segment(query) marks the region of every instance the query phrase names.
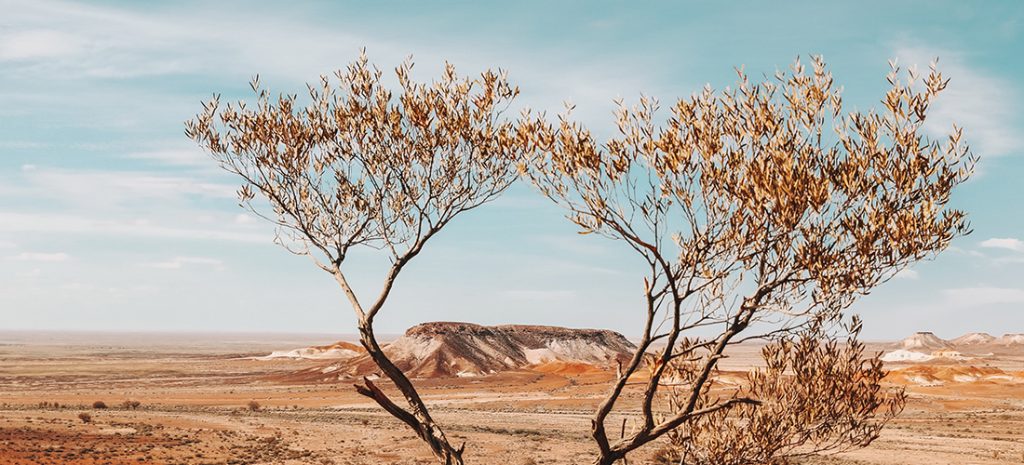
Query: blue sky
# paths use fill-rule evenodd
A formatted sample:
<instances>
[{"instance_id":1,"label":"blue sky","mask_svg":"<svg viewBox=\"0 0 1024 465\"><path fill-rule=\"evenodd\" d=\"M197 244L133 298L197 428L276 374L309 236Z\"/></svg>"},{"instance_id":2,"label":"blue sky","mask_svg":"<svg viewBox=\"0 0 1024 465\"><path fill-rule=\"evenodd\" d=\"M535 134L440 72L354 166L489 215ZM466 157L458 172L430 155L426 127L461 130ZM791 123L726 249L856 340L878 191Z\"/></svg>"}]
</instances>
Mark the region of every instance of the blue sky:
<instances>
[{"instance_id":1,"label":"blue sky","mask_svg":"<svg viewBox=\"0 0 1024 465\"><path fill-rule=\"evenodd\" d=\"M248 98L247 81L258 72L269 90L302 93L306 83L347 64L365 46L373 62L388 70L412 53L418 79L435 77L445 58L467 73L502 66L522 90L520 103L538 110L559 111L566 100L576 103L575 115L600 133L609 134L614 98L636 101L641 92L670 102L709 83L717 89L734 83L734 66L742 65L754 77L788 66L797 55L823 54L843 89L848 110L875 107L883 92L889 57L924 68L935 56L952 83L933 110L930 131L939 134L956 120L981 160L978 175L956 193L955 204L969 211L975 231L934 261L919 264L857 304L868 338L896 338L916 330L931 330L949 338L967 331L1024 332L1024 139L1021 112L1024 78L1024 6L1018 2L786 2L784 8L769 2L628 2L388 2L192 3L0 1L0 298L0 329L160 330L353 332L353 315L332 279L306 261L271 244L271 230L236 207L234 179L220 172L183 134L182 122L198 111L200 101L219 91L227 99ZM637 261L622 244L576 233L559 211L522 184L495 203L458 219L411 265L379 320L381 332L396 332L423 320L463 320L484 323L529 323L612 328L631 334L638 332L641 283ZM356 256L358 290L372 291L384 267L377 256Z\"/></svg>"}]
</instances>

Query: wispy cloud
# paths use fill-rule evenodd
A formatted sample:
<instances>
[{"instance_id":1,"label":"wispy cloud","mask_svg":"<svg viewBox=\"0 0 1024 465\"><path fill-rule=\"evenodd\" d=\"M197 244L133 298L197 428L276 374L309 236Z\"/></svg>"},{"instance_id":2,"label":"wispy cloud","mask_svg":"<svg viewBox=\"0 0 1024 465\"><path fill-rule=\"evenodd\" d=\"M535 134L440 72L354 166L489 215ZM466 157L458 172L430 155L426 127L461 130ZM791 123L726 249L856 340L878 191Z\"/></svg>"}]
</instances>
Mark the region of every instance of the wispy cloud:
<instances>
[{"instance_id":1,"label":"wispy cloud","mask_svg":"<svg viewBox=\"0 0 1024 465\"><path fill-rule=\"evenodd\" d=\"M608 245L609 241L605 238L599 237L595 237L581 238L579 234L569 235L555 235L550 234L536 237L537 241L561 251L568 251L578 255L589 256L593 256L608 255L610 247Z\"/></svg>"},{"instance_id":2,"label":"wispy cloud","mask_svg":"<svg viewBox=\"0 0 1024 465\"><path fill-rule=\"evenodd\" d=\"M897 279L902 279L915 280L919 279L919 273L912 269L907 268L900 271L893 276Z\"/></svg>"},{"instance_id":3,"label":"wispy cloud","mask_svg":"<svg viewBox=\"0 0 1024 465\"><path fill-rule=\"evenodd\" d=\"M0 35L0 61L15 61L37 59L49 59L77 54L81 49L81 42L78 37L58 31L42 29L36 29L11 32Z\"/></svg>"},{"instance_id":4,"label":"wispy cloud","mask_svg":"<svg viewBox=\"0 0 1024 465\"><path fill-rule=\"evenodd\" d=\"M902 67L916 66L923 73L927 71L929 63L936 58L940 58L939 69L950 81L949 85L933 104L924 128L936 137L942 137L950 133L953 123L964 128L965 139L981 157L1019 154L1024 148L1024 138L1017 129L1019 101L1018 86L978 67L969 65L962 54L954 51L930 48L908 44L898 44L894 52Z\"/></svg>"},{"instance_id":5,"label":"wispy cloud","mask_svg":"<svg viewBox=\"0 0 1024 465\"><path fill-rule=\"evenodd\" d=\"M502 296L509 299L536 301L559 301L570 300L576 297L576 292L569 290L534 290L527 289L523 290L506 290L501 293Z\"/></svg>"},{"instance_id":6,"label":"wispy cloud","mask_svg":"<svg viewBox=\"0 0 1024 465\"><path fill-rule=\"evenodd\" d=\"M13 32L8 40L0 39L0 47L9 47L20 60L8 63L11 74L105 80L176 75L208 75L243 80L259 72L271 86L275 80L290 87L283 91L302 91L301 83L315 81L319 75L344 67L364 46L385 71L413 53L418 63L415 78L430 78L441 70L446 59L457 65L462 73L475 73L496 65L510 70L514 82L532 83L518 100L521 105L543 110L560 111L563 99L579 104L578 117L592 116L595 123L611 124L608 114L615 98L636 99L640 91L669 98L695 87L679 85L678 75L672 81L671 92L646 73L635 73L634 68L655 65L652 59L633 53L613 57L620 66L608 66L609 56L582 59L575 55L571 60L553 50L540 57L531 47L505 49L496 63L492 49L465 43L450 44L439 38L429 43L385 34L351 34L345 28L329 27L307 19L251 14L234 9L224 14L183 14L168 10L160 14L94 5L39 0L5 7L1 4ZM28 48L15 36L34 35L49 37L36 51ZM49 35L54 28L62 31L61 41ZM62 99L49 105L67 105Z\"/></svg>"},{"instance_id":7,"label":"wispy cloud","mask_svg":"<svg viewBox=\"0 0 1024 465\"><path fill-rule=\"evenodd\" d=\"M1002 304L1017 304L1024 303L1024 289L999 287L979 286L981 287L956 288L943 290L942 293L949 305L960 308L968 308Z\"/></svg>"},{"instance_id":8,"label":"wispy cloud","mask_svg":"<svg viewBox=\"0 0 1024 465\"><path fill-rule=\"evenodd\" d=\"M234 223L241 225L247 225L256 223L257 219L253 216L249 214L242 213L238 214L234 217Z\"/></svg>"},{"instance_id":9,"label":"wispy cloud","mask_svg":"<svg viewBox=\"0 0 1024 465\"><path fill-rule=\"evenodd\" d=\"M979 246L986 248L1004 249L1019 252L1024 252L1024 241L1014 238L992 238L981 242Z\"/></svg>"},{"instance_id":10,"label":"wispy cloud","mask_svg":"<svg viewBox=\"0 0 1024 465\"><path fill-rule=\"evenodd\" d=\"M947 253L952 254L971 257L976 258L985 258L985 255L977 250L967 249L955 246L949 246L946 251Z\"/></svg>"},{"instance_id":11,"label":"wispy cloud","mask_svg":"<svg viewBox=\"0 0 1024 465\"><path fill-rule=\"evenodd\" d=\"M47 70L48 74L93 78L122 78L187 73L198 73L229 69L251 74L258 71L268 74L302 74L302 79L311 79L325 70L321 66L338 61L340 50L354 52L364 41L338 30L322 29L308 24L252 15L243 19L245 13L236 11L236 20L247 25L225 21L218 15L206 15L166 13L158 16L145 13L102 6L43 0L3 6L6 21L12 31L0 37L0 61L15 61L25 70Z\"/></svg>"},{"instance_id":12,"label":"wispy cloud","mask_svg":"<svg viewBox=\"0 0 1024 465\"><path fill-rule=\"evenodd\" d=\"M204 229L161 223L154 223L147 220L122 220L100 219L73 215L0 212L0 231L23 233L48 233L64 235L85 234L96 234L101 235L169 239L228 241L250 243L270 243L274 237L266 233L233 229Z\"/></svg>"},{"instance_id":13,"label":"wispy cloud","mask_svg":"<svg viewBox=\"0 0 1024 465\"><path fill-rule=\"evenodd\" d=\"M219 259L204 257L198 257L180 256L163 261L145 264L149 267L163 269L181 269L190 266L211 267L217 269L223 269L224 265L223 261Z\"/></svg>"},{"instance_id":14,"label":"wispy cloud","mask_svg":"<svg viewBox=\"0 0 1024 465\"><path fill-rule=\"evenodd\" d=\"M61 262L69 260L71 257L67 253L59 252L54 253L34 252L24 252L12 257L16 260L24 261L47 262Z\"/></svg>"},{"instance_id":15,"label":"wispy cloud","mask_svg":"<svg viewBox=\"0 0 1024 465\"><path fill-rule=\"evenodd\" d=\"M41 269L37 268L32 269L23 271L19 271L15 273L16 276L22 278L36 278L42 275Z\"/></svg>"},{"instance_id":16,"label":"wispy cloud","mask_svg":"<svg viewBox=\"0 0 1024 465\"><path fill-rule=\"evenodd\" d=\"M217 166L201 149L183 149L165 149L130 153L124 156L128 159L148 161L166 165L190 167L212 168Z\"/></svg>"},{"instance_id":17,"label":"wispy cloud","mask_svg":"<svg viewBox=\"0 0 1024 465\"><path fill-rule=\"evenodd\" d=\"M184 199L189 196L198 196L224 198L232 198L236 197L235 186L207 181L196 177L180 176L134 171L73 170L69 169L36 167L30 170L24 171L25 189L31 192L34 197L45 197L72 204L85 203L92 209L120 206L129 203L137 203L141 201Z\"/></svg>"}]
</instances>

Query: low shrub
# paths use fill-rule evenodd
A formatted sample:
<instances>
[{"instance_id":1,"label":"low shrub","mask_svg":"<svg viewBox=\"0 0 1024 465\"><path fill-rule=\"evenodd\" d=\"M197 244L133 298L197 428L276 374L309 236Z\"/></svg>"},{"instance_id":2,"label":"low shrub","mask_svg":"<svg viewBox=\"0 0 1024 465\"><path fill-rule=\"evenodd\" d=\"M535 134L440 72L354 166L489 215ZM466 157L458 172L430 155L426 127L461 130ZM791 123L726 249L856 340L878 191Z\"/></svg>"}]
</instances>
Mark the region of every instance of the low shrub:
<instances>
[{"instance_id":1,"label":"low shrub","mask_svg":"<svg viewBox=\"0 0 1024 465\"><path fill-rule=\"evenodd\" d=\"M125 409L136 410L140 407L141 403L140 401L134 400L126 400L122 403L122 407Z\"/></svg>"}]
</instances>

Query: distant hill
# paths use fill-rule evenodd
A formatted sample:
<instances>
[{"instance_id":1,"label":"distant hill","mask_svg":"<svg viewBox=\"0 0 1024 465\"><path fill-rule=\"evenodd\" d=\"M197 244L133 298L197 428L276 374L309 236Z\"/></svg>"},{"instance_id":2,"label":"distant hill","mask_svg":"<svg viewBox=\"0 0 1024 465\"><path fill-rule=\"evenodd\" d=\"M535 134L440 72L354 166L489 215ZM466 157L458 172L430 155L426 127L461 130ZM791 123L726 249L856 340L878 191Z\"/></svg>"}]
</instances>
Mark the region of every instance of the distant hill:
<instances>
[{"instance_id":1,"label":"distant hill","mask_svg":"<svg viewBox=\"0 0 1024 465\"><path fill-rule=\"evenodd\" d=\"M995 337L989 334L985 333L974 332L965 334L952 340L951 343L958 346L965 345L980 345L989 344L995 341Z\"/></svg>"},{"instance_id":2,"label":"distant hill","mask_svg":"<svg viewBox=\"0 0 1024 465\"><path fill-rule=\"evenodd\" d=\"M581 373L613 367L616 360L626 361L636 347L619 333L607 330L577 329L548 326L516 325L484 326L470 323L448 322L431 322L412 327L402 336L384 348L385 352L399 368L411 377L427 378L431 377L480 376L504 371L535 367L538 371ZM329 366L307 370L296 375L310 380L338 379L339 376L366 375L375 373L378 369L368 355L363 355L337 362Z\"/></svg>"},{"instance_id":3,"label":"distant hill","mask_svg":"<svg viewBox=\"0 0 1024 465\"><path fill-rule=\"evenodd\" d=\"M347 359L355 357L366 353L362 346L343 341L339 341L334 344L281 351L275 351L270 354L259 359L266 360L283 358L300 359Z\"/></svg>"},{"instance_id":4,"label":"distant hill","mask_svg":"<svg viewBox=\"0 0 1024 465\"><path fill-rule=\"evenodd\" d=\"M968 333L949 341L940 338L930 332L918 332L890 346L893 348L882 356L882 360L886 362L908 363L921 362L961 362L975 358L992 356L993 353L1000 354L1014 353L1024 346L1024 334L1016 333L1009 333L997 338L987 333L977 332Z\"/></svg>"},{"instance_id":5,"label":"distant hill","mask_svg":"<svg viewBox=\"0 0 1024 465\"><path fill-rule=\"evenodd\" d=\"M952 348L954 346L950 342L940 338L931 332L918 332L904 339L898 343L899 347L905 350L928 350L928 351Z\"/></svg>"},{"instance_id":6,"label":"distant hill","mask_svg":"<svg viewBox=\"0 0 1024 465\"><path fill-rule=\"evenodd\" d=\"M1008 333L993 341L995 344L1006 345L1024 345L1024 334L1020 333Z\"/></svg>"}]
</instances>

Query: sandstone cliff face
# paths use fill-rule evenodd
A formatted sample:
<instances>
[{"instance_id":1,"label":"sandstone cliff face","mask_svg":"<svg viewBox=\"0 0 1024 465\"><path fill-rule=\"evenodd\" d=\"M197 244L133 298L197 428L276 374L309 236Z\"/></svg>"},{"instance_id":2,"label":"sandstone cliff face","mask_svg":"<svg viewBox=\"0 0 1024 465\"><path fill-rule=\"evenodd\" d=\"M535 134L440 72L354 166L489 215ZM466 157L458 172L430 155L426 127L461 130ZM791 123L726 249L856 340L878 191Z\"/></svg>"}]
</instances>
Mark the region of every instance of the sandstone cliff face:
<instances>
[{"instance_id":1,"label":"sandstone cliff face","mask_svg":"<svg viewBox=\"0 0 1024 465\"><path fill-rule=\"evenodd\" d=\"M634 345L619 333L607 330L575 329L547 326L513 325L485 326L468 323L448 322L431 322L410 328L404 335L385 347L385 352L399 368L411 377L478 376L541 365L547 370L558 370L551 363L585 364L601 368L613 368L617 360L625 362L635 349ZM320 369L314 376L329 375L336 379L338 375L368 375L377 372L377 367L367 355L361 356Z\"/></svg>"}]
</instances>

